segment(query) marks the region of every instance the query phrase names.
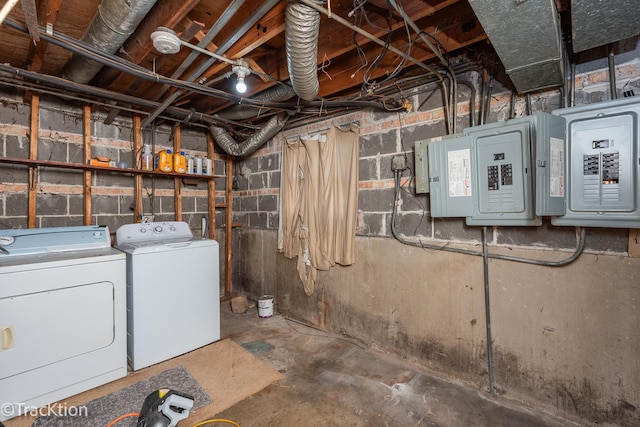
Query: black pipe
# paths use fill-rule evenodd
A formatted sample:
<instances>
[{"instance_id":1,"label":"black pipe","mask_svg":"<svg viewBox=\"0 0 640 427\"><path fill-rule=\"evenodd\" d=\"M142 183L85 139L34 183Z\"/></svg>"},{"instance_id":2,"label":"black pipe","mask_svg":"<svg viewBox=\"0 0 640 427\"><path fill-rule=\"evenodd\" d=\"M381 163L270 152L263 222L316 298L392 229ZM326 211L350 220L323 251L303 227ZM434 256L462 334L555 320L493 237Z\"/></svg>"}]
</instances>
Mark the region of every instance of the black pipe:
<instances>
[{"instance_id":1,"label":"black pipe","mask_svg":"<svg viewBox=\"0 0 640 427\"><path fill-rule=\"evenodd\" d=\"M493 356L490 306L489 279L489 272L487 236L487 229L486 225L483 229L482 237L483 241L483 261L484 283L485 305L486 334L487 344L488 373L489 377L489 392L493 395L494 387Z\"/></svg>"},{"instance_id":2,"label":"black pipe","mask_svg":"<svg viewBox=\"0 0 640 427\"><path fill-rule=\"evenodd\" d=\"M617 99L617 90L615 70L615 59L614 54L612 46L608 56L608 65L609 71L610 85L611 99Z\"/></svg>"}]
</instances>

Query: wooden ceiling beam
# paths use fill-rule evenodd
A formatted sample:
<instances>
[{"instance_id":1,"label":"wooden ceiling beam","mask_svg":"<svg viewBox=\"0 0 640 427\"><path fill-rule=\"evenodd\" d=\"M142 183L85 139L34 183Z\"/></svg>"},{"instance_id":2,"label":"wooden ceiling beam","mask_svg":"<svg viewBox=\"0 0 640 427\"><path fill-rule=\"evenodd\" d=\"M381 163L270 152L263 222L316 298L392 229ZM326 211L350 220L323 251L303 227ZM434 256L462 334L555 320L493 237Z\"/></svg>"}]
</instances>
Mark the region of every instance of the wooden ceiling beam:
<instances>
[{"instance_id":1,"label":"wooden ceiling beam","mask_svg":"<svg viewBox=\"0 0 640 427\"><path fill-rule=\"evenodd\" d=\"M46 27L48 23L54 26L54 28L57 21L58 13L62 7L63 0L46 0L40 4L38 15L38 20L41 26ZM29 54L30 60L29 70L36 72L40 72L43 64L49 43L41 39L39 43L31 48Z\"/></svg>"}]
</instances>

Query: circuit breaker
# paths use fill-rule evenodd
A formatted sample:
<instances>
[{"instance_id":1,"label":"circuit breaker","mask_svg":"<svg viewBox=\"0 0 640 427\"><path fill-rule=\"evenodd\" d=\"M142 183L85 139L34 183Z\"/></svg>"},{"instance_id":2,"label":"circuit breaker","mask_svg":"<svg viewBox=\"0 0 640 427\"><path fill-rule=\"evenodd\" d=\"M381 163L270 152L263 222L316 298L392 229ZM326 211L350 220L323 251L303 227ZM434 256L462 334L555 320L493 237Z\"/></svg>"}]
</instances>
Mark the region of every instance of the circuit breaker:
<instances>
[{"instance_id":1,"label":"circuit breaker","mask_svg":"<svg viewBox=\"0 0 640 427\"><path fill-rule=\"evenodd\" d=\"M532 162L531 121L528 117L524 119L515 119L466 129L462 132L472 138L472 145L477 167L477 174L474 180L474 212L466 218L467 225L499 225L518 226L541 225L541 219L535 215Z\"/></svg>"},{"instance_id":2,"label":"circuit breaker","mask_svg":"<svg viewBox=\"0 0 640 427\"><path fill-rule=\"evenodd\" d=\"M431 217L465 217L473 213L473 194L472 183L475 172L475 160L471 147L471 138L458 135L452 135L427 141L428 153Z\"/></svg>"},{"instance_id":3,"label":"circuit breaker","mask_svg":"<svg viewBox=\"0 0 640 427\"><path fill-rule=\"evenodd\" d=\"M640 182L640 155L639 128L640 101L634 97L600 103L557 110L552 113L565 118L568 138L568 153L566 162L568 174L568 191L565 214L552 219L552 225L563 225L624 228L640 228Z\"/></svg>"}]
</instances>

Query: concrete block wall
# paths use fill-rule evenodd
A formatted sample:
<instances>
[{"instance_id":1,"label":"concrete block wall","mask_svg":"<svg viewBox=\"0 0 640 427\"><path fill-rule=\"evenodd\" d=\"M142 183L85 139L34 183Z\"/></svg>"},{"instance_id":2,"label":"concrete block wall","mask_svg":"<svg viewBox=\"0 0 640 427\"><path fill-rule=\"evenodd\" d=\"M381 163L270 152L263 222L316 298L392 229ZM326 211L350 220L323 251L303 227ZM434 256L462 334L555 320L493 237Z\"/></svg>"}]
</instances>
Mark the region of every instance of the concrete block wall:
<instances>
[{"instance_id":1,"label":"concrete block wall","mask_svg":"<svg viewBox=\"0 0 640 427\"><path fill-rule=\"evenodd\" d=\"M412 170L414 141L446 134L439 95L431 95L433 85L410 92L411 103L422 108L410 113L359 112L281 133L253 155L236 164L243 184L234 193L234 219L245 224L234 232L235 254L233 269L233 288L255 297L265 294L274 294L276 312L402 355L487 391L488 373L482 258L405 246L390 237L394 186L391 159L404 154ZM575 263L560 268L542 267L490 259L489 272L495 382L496 392L586 425L640 425L640 369L635 361L640 350L640 332L634 327L640 319L636 305L640 299L640 259L628 257L629 229L589 228L585 250ZM296 271L296 262L277 253L277 223L257 219L277 216L277 210L264 212L260 198L278 196L280 190L267 179L274 171L261 170L262 159L279 157L285 141L296 136L354 122L360 126L360 159L358 228L356 242L356 264L320 272L314 295L305 295ZM428 195L415 195L411 171L402 173L402 200L398 217L398 231L410 238L420 237L443 246L454 246L481 251L481 227L467 227L462 219L430 218ZM572 254L577 242L573 227L555 227L546 219L541 227L489 227L490 252L535 259L562 260ZM606 60L578 64L575 100L577 105L610 99ZM619 96L629 88L640 96L640 48L620 58L616 70ZM494 82L489 122L508 119L511 108L511 94ZM561 105L561 95L557 90L531 94L532 111L551 111ZM458 122L460 129L469 125L469 89L459 87ZM515 98L515 117L529 114L526 96ZM477 84L480 76L467 76Z\"/></svg>"},{"instance_id":2,"label":"concrete block wall","mask_svg":"<svg viewBox=\"0 0 640 427\"><path fill-rule=\"evenodd\" d=\"M83 224L83 174L81 170L40 167L37 176L36 227L70 226ZM40 102L38 148L38 159L70 163L83 163L83 122L81 109L65 105L56 100L43 97ZM107 170L92 173L92 223L106 225L113 231L123 224L134 222L133 211L134 206L133 175L124 173L113 173ZM136 165L140 153L133 153L133 133L131 119L119 117L113 124L104 125L105 112L92 112L91 124L92 156L106 156L117 162L124 161L131 167ZM29 140L30 106L22 99L3 94L0 104L0 156L22 158L29 158ZM27 228L27 201L28 167L0 163L0 228ZM156 221L175 220L174 179L143 177L143 200L144 214L154 215ZM194 185L186 185L181 188L183 220L188 222L194 231L199 234L202 216L208 213L207 181L203 180ZM207 156L207 135L204 129L184 127L181 131L181 148L192 156ZM172 128L160 125L154 132L143 130L143 144L153 145L156 151L173 148ZM216 179L217 203L223 203L226 178ZM214 161L215 175L226 175L225 162L217 157ZM218 212L215 217L218 227L225 226L225 212Z\"/></svg>"}]
</instances>

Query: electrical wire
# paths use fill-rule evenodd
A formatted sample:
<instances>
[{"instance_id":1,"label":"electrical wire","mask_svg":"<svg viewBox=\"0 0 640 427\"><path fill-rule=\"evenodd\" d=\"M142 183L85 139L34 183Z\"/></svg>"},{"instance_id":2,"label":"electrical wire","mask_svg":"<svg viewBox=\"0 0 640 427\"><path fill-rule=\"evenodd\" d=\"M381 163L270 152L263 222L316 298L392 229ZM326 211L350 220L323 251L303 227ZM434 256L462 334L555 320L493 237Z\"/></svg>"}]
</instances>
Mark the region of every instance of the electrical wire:
<instances>
[{"instance_id":1,"label":"electrical wire","mask_svg":"<svg viewBox=\"0 0 640 427\"><path fill-rule=\"evenodd\" d=\"M240 424L234 421L227 419L223 419L219 418L221 419L211 419L200 422L192 426L193 427L198 427L203 426L207 424L220 423L224 423L232 425L238 427L240 427Z\"/></svg>"},{"instance_id":2,"label":"electrical wire","mask_svg":"<svg viewBox=\"0 0 640 427\"><path fill-rule=\"evenodd\" d=\"M117 423L123 419L125 419L131 417L139 417L140 414L138 413L129 413L122 415L111 421L106 427L112 427Z\"/></svg>"},{"instance_id":3,"label":"electrical wire","mask_svg":"<svg viewBox=\"0 0 640 427\"><path fill-rule=\"evenodd\" d=\"M483 256L483 252L452 247L447 244L440 246L423 242L419 239L415 241L408 240L399 234L397 228L397 210L400 203L400 183L401 171L394 171L395 191L394 205L392 209L391 230L395 239L404 244L426 249L439 250L474 256ZM521 263L552 267L558 267L570 264L580 256L584 249L586 238L586 228L576 227L576 230L580 230L578 242L575 250L573 254L567 258L559 261L548 261L517 257L498 254L486 254L490 258Z\"/></svg>"},{"instance_id":4,"label":"electrical wire","mask_svg":"<svg viewBox=\"0 0 640 427\"><path fill-rule=\"evenodd\" d=\"M386 105L373 102L361 101L330 101L324 100L301 103L297 102L284 103L280 102L266 102L262 100L254 100L250 98L245 98L213 88L198 84L170 78L154 73L114 55L108 54L91 47L87 44L57 32L50 35L43 31L42 27L38 27L43 40L81 55L139 78L156 83L166 84L181 89L188 90L201 95L211 96L236 102L257 108L267 108L279 111L294 113L302 106L308 108L318 106L325 109L346 107L385 109ZM6 25L14 29L27 33L27 28L7 19Z\"/></svg>"}]
</instances>

